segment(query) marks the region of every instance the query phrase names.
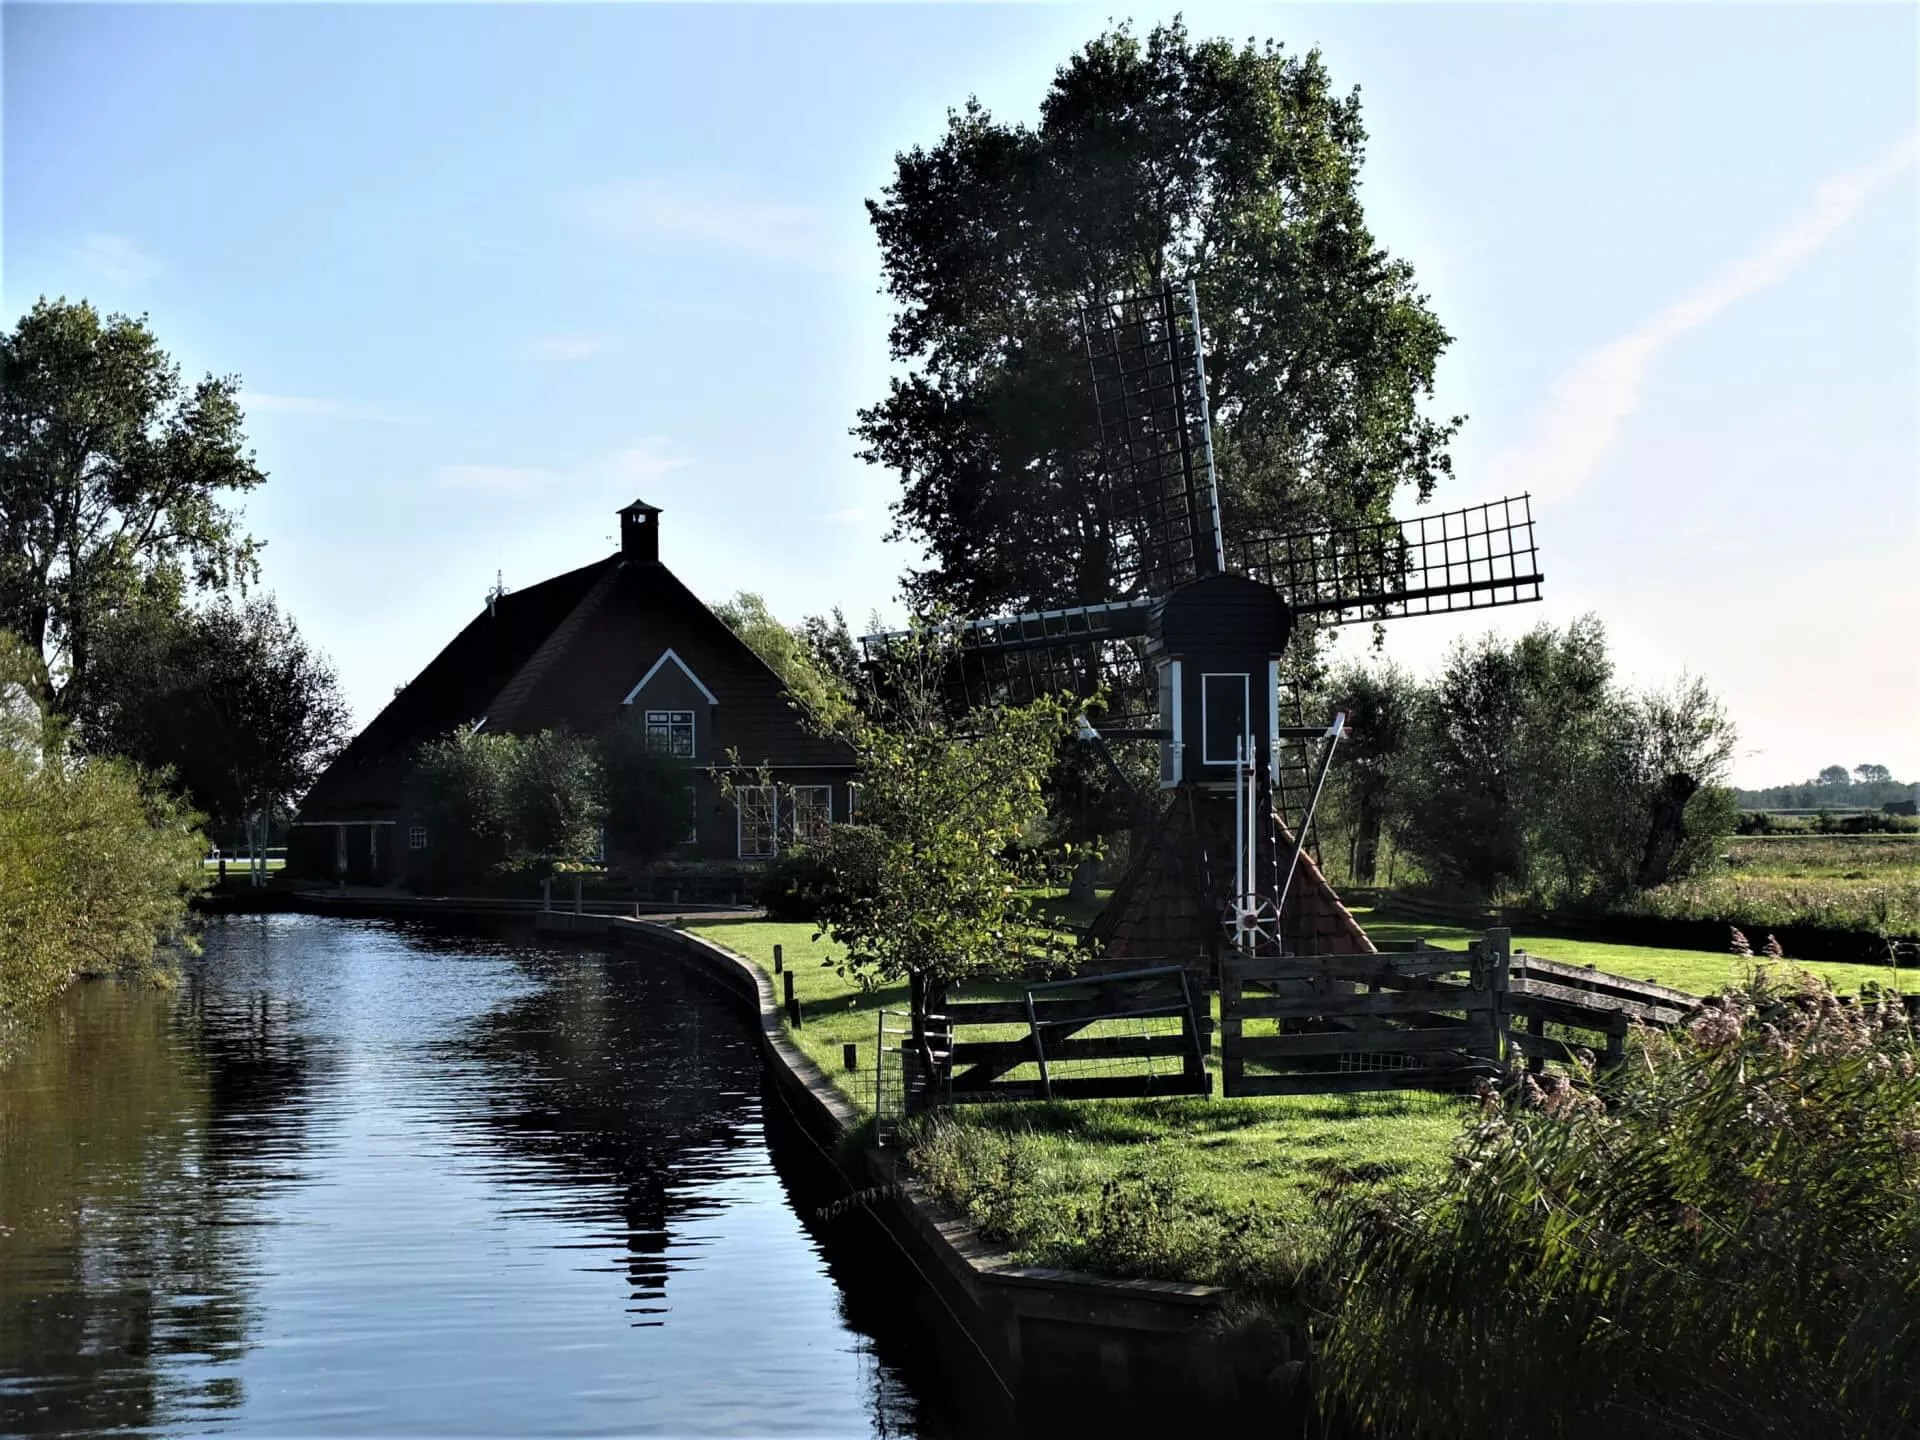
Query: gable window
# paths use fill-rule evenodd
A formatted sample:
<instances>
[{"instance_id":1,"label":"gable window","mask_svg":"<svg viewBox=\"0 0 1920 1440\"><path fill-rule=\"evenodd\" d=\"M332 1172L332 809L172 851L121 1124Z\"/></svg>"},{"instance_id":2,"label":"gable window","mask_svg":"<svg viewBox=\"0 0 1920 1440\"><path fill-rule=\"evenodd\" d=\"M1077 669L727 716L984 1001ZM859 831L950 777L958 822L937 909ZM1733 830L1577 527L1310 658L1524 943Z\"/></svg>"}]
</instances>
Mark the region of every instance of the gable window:
<instances>
[{"instance_id":1,"label":"gable window","mask_svg":"<svg viewBox=\"0 0 1920 1440\"><path fill-rule=\"evenodd\" d=\"M819 845L826 841L831 818L831 788L825 785L792 787L792 817L794 842L804 845Z\"/></svg>"},{"instance_id":2,"label":"gable window","mask_svg":"<svg viewBox=\"0 0 1920 1440\"><path fill-rule=\"evenodd\" d=\"M738 821L738 853L741 858L770 858L778 851L778 825L777 787L769 785L739 787L735 793Z\"/></svg>"},{"instance_id":3,"label":"gable window","mask_svg":"<svg viewBox=\"0 0 1920 1440\"><path fill-rule=\"evenodd\" d=\"M415 851L424 850L427 846L427 829L423 826L415 825L409 828L409 849Z\"/></svg>"},{"instance_id":4,"label":"gable window","mask_svg":"<svg viewBox=\"0 0 1920 1440\"><path fill-rule=\"evenodd\" d=\"M694 712L690 710L647 710L646 715L646 732L649 748L676 758L694 758Z\"/></svg>"}]
</instances>

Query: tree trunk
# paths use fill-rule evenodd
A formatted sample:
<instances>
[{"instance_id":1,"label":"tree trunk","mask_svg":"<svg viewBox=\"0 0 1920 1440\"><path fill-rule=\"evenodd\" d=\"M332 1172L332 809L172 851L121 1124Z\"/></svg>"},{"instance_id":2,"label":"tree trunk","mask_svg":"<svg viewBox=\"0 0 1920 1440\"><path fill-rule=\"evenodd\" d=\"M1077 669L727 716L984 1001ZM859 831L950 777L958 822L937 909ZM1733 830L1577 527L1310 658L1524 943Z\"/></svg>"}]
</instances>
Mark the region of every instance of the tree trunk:
<instances>
[{"instance_id":1,"label":"tree trunk","mask_svg":"<svg viewBox=\"0 0 1920 1440\"><path fill-rule=\"evenodd\" d=\"M945 987L930 984L924 972L915 971L910 977L910 1043L919 1067L918 1085L907 1097L909 1112L925 1109L937 1101L941 1088L943 1060L936 1055L936 1042L944 1038L929 1022L930 1011L944 1004ZM943 1052L947 1047L942 1043L938 1048Z\"/></svg>"},{"instance_id":2,"label":"tree trunk","mask_svg":"<svg viewBox=\"0 0 1920 1440\"><path fill-rule=\"evenodd\" d=\"M1664 778L1654 789L1648 835L1636 883L1644 890L1666 882L1685 836L1684 813L1687 803L1700 788L1698 780L1684 773L1673 773Z\"/></svg>"},{"instance_id":3,"label":"tree trunk","mask_svg":"<svg viewBox=\"0 0 1920 1440\"><path fill-rule=\"evenodd\" d=\"M1377 872L1379 849L1383 826L1383 819L1378 802L1363 796L1359 807L1352 867L1353 883L1358 886L1373 886Z\"/></svg>"}]
</instances>

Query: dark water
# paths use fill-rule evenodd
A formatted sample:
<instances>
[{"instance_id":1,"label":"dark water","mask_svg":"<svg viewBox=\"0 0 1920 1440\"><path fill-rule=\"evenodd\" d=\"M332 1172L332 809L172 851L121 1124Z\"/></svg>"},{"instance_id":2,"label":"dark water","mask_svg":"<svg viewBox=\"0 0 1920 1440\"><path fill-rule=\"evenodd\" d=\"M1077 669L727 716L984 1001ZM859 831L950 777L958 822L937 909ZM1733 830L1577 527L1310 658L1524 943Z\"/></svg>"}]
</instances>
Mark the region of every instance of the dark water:
<instances>
[{"instance_id":1,"label":"dark water","mask_svg":"<svg viewBox=\"0 0 1920 1440\"><path fill-rule=\"evenodd\" d=\"M85 983L14 1041L14 1061L0 1073L0 1431L7 1434L492 1435L599 1433L938 1437L988 1428L943 1367L903 1294L911 1279L875 1261L869 1220L822 1222L806 1188L807 1144L782 1120L743 1018L701 980L658 962L373 923L277 916L217 921L176 993Z\"/></svg>"}]
</instances>

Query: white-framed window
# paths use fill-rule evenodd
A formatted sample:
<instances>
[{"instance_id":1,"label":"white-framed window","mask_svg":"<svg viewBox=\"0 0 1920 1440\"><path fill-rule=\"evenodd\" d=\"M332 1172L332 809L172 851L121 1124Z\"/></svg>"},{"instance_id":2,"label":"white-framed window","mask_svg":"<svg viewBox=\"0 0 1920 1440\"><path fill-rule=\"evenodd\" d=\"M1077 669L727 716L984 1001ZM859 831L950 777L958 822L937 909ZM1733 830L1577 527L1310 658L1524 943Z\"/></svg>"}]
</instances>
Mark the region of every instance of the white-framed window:
<instances>
[{"instance_id":1,"label":"white-framed window","mask_svg":"<svg viewBox=\"0 0 1920 1440\"><path fill-rule=\"evenodd\" d=\"M854 823L857 819L860 806L861 788L859 782L849 782L847 787L848 793L848 802L846 818L848 823Z\"/></svg>"},{"instance_id":2,"label":"white-framed window","mask_svg":"<svg viewBox=\"0 0 1920 1440\"><path fill-rule=\"evenodd\" d=\"M427 849L427 831L425 827L420 825L410 826L408 842L410 850L417 851Z\"/></svg>"},{"instance_id":3,"label":"white-framed window","mask_svg":"<svg viewBox=\"0 0 1920 1440\"><path fill-rule=\"evenodd\" d=\"M1249 719L1249 675L1238 672L1202 674L1202 764L1231 766L1236 763L1238 743L1247 738Z\"/></svg>"},{"instance_id":4,"label":"white-framed window","mask_svg":"<svg viewBox=\"0 0 1920 1440\"><path fill-rule=\"evenodd\" d=\"M830 785L791 786L793 838L796 844L819 845L826 841L832 816L831 789Z\"/></svg>"},{"instance_id":5,"label":"white-framed window","mask_svg":"<svg viewBox=\"0 0 1920 1440\"><path fill-rule=\"evenodd\" d=\"M694 712L690 710L647 710L646 714L646 732L649 746L674 758L693 758L695 753L695 731Z\"/></svg>"},{"instance_id":6,"label":"white-framed window","mask_svg":"<svg viewBox=\"0 0 1920 1440\"><path fill-rule=\"evenodd\" d=\"M688 845L696 845L699 841L699 794L697 786L689 785L684 788L686 804L686 826L681 843Z\"/></svg>"},{"instance_id":7,"label":"white-framed window","mask_svg":"<svg viewBox=\"0 0 1920 1440\"><path fill-rule=\"evenodd\" d=\"M737 853L742 858L769 858L778 852L778 794L776 785L740 786L735 793L738 826Z\"/></svg>"}]
</instances>

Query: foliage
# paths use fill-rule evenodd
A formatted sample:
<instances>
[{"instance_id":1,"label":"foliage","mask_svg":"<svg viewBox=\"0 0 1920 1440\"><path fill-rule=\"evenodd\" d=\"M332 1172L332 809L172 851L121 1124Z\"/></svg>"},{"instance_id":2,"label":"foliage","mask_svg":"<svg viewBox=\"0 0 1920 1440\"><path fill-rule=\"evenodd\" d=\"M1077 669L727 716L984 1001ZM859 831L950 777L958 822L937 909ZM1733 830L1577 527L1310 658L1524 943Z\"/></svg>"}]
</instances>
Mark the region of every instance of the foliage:
<instances>
[{"instance_id":1,"label":"foliage","mask_svg":"<svg viewBox=\"0 0 1920 1440\"><path fill-rule=\"evenodd\" d=\"M565 731L545 730L530 736L516 737L510 751L511 760L505 776L508 833L516 847L557 860L579 860L595 854L600 848L600 827L606 812L604 781L596 742Z\"/></svg>"},{"instance_id":2,"label":"foliage","mask_svg":"<svg viewBox=\"0 0 1920 1440\"><path fill-rule=\"evenodd\" d=\"M692 817L688 792L694 781L689 767L667 755L645 735L644 715L628 714L598 740L605 831L608 846L627 862L644 863L666 854L682 842Z\"/></svg>"},{"instance_id":3,"label":"foliage","mask_svg":"<svg viewBox=\"0 0 1920 1440\"><path fill-rule=\"evenodd\" d=\"M948 604L965 613L1114 598L1117 554L1075 310L1173 276L1195 278L1205 323L1224 520L1236 532L1383 515L1398 485L1425 495L1450 467L1444 448L1457 423L1430 420L1420 410L1447 336L1415 288L1410 267L1386 255L1367 228L1357 192L1364 142L1357 93L1339 96L1318 55L1192 39L1177 20L1139 39L1125 25L1097 37L1056 72L1033 127L996 122L976 100L951 115L939 142L898 154L892 183L869 205L895 310L889 348L906 370L855 427L863 458L903 477L894 535L925 545L932 564L907 582L917 605Z\"/></svg>"},{"instance_id":4,"label":"foliage","mask_svg":"<svg viewBox=\"0 0 1920 1440\"><path fill-rule=\"evenodd\" d=\"M1490 636L1457 645L1434 683L1408 689L1399 678L1374 680L1410 718L1403 740L1364 753L1356 776L1342 776L1342 794L1352 795L1360 784L1385 793L1396 838L1434 880L1482 897L1513 892L1552 902L1607 900L1673 875L1693 874L1708 864L1735 820L1719 784L1730 765L1735 732L1716 699L1697 678L1685 678L1670 689L1632 693L1615 684L1601 624L1589 615L1560 630L1542 625L1508 645Z\"/></svg>"},{"instance_id":5,"label":"foliage","mask_svg":"<svg viewBox=\"0 0 1920 1440\"><path fill-rule=\"evenodd\" d=\"M1877 808L1886 804L1914 799L1914 785L1895 779L1887 766L1863 763L1849 774L1845 766L1833 765L1824 768L1816 779L1799 783L1737 792L1743 810L1793 809L1804 810L1860 808Z\"/></svg>"},{"instance_id":6,"label":"foliage","mask_svg":"<svg viewBox=\"0 0 1920 1440\"><path fill-rule=\"evenodd\" d=\"M817 615L792 628L783 624L771 613L761 595L742 590L713 610L779 676L791 698L819 725L831 729L841 722L850 703L851 685L857 675L857 657L843 616L836 610L831 621Z\"/></svg>"},{"instance_id":7,"label":"foliage","mask_svg":"<svg viewBox=\"0 0 1920 1440\"><path fill-rule=\"evenodd\" d=\"M79 973L116 970L156 972L164 946L186 939L187 898L205 883L197 817L124 760L83 756L70 746L63 725L45 714L44 672L30 646L0 631L0 1016L17 1013L54 995Z\"/></svg>"},{"instance_id":8,"label":"foliage","mask_svg":"<svg viewBox=\"0 0 1920 1440\"><path fill-rule=\"evenodd\" d=\"M431 837L424 862L440 878L471 877L505 856L510 825L508 781L519 741L510 735L461 729L423 745L414 757L404 786L407 809L421 819Z\"/></svg>"},{"instance_id":9,"label":"foliage","mask_svg":"<svg viewBox=\"0 0 1920 1440\"><path fill-rule=\"evenodd\" d=\"M1844 1008L1818 980L1755 978L1717 1000L1686 1033L1643 1037L1637 1055L1597 1092L1552 1075L1486 1102L1445 1182L1347 1206L1338 1243L1340 1301L1329 1327L1322 1374L1325 1390L1373 1433L1400 1435L1560 1434L1595 1426L1646 1436L1724 1434L1889 1436L1911 1434L1920 1393L1920 1071L1911 1024L1899 1005Z\"/></svg>"},{"instance_id":10,"label":"foliage","mask_svg":"<svg viewBox=\"0 0 1920 1440\"><path fill-rule=\"evenodd\" d=\"M1837 814L1822 811L1814 815L1787 816L1765 811L1740 810L1737 815L1735 832L1744 836L1775 836L1866 834L1898 835L1920 833L1920 817L1881 813Z\"/></svg>"},{"instance_id":11,"label":"foliage","mask_svg":"<svg viewBox=\"0 0 1920 1440\"><path fill-rule=\"evenodd\" d=\"M152 769L165 769L194 807L225 827L235 825L254 812L291 802L305 791L348 737L349 713L335 673L269 596L238 604L223 595L201 611L176 612L159 605L134 606L104 621L96 633L96 662L77 701L81 736L91 752L122 755Z\"/></svg>"},{"instance_id":12,"label":"foliage","mask_svg":"<svg viewBox=\"0 0 1920 1440\"><path fill-rule=\"evenodd\" d=\"M1628 897L1617 906L1623 913L1653 915L1676 919L1717 919L1744 927L1811 926L1905 936L1920 935L1920 873L1855 878L1827 877L1799 880L1776 877L1717 874L1668 884Z\"/></svg>"},{"instance_id":13,"label":"foliage","mask_svg":"<svg viewBox=\"0 0 1920 1440\"><path fill-rule=\"evenodd\" d=\"M1016 871L1008 851L1045 821L1043 782L1070 721L1060 705L1046 700L1025 707L984 709L952 727L936 722L911 727L865 718L850 728L860 792L860 821L830 830L825 853L834 878L823 894L818 918L847 949L847 965L866 982L914 977L937 986L1018 969L1026 957L1058 947L1053 930L1030 919L1031 898L1021 888L1033 879Z\"/></svg>"},{"instance_id":14,"label":"foliage","mask_svg":"<svg viewBox=\"0 0 1920 1440\"><path fill-rule=\"evenodd\" d=\"M41 299L0 342L0 626L12 629L37 653L52 675L54 708L70 713L69 692L85 692L97 630L116 609L141 602L175 608L190 588L222 589L253 574L255 549L224 502L264 482L243 439L238 377L206 377L189 388L142 318L98 314L90 304Z\"/></svg>"}]
</instances>

